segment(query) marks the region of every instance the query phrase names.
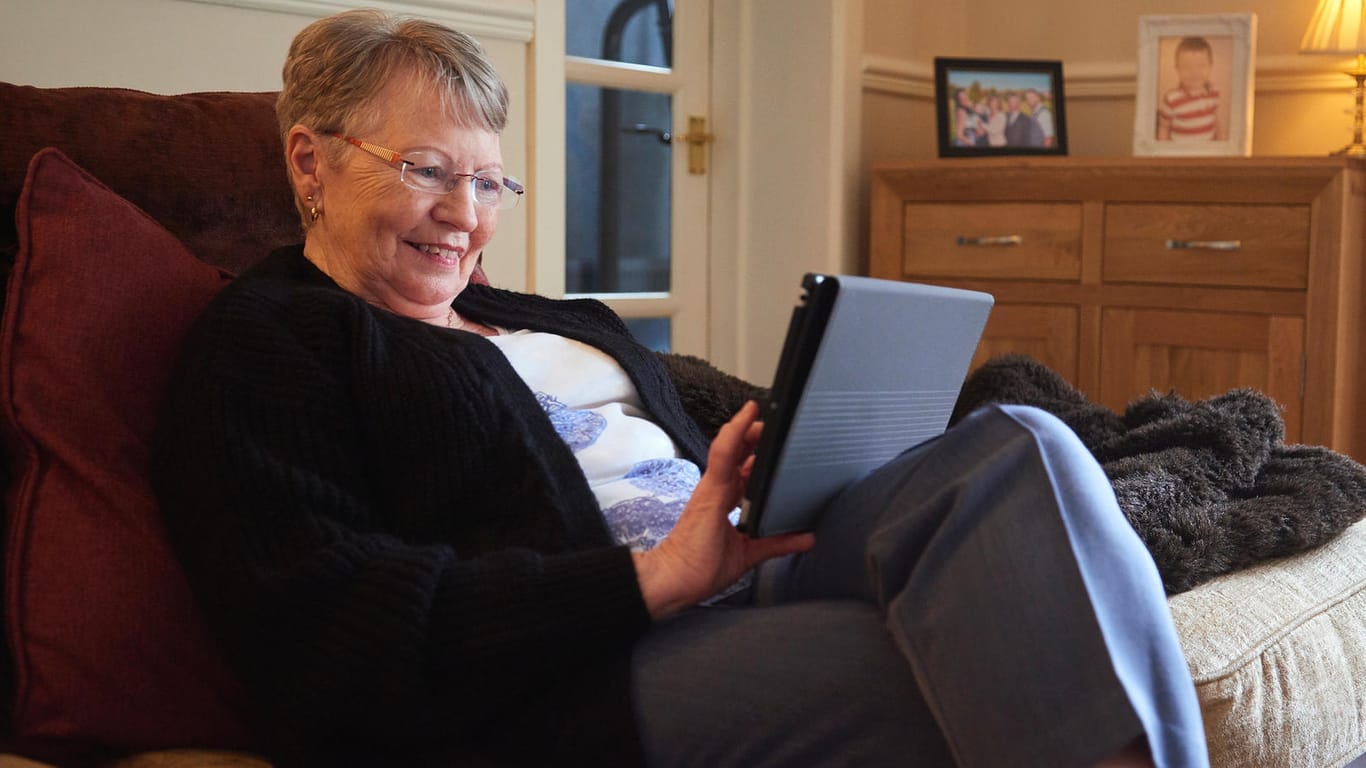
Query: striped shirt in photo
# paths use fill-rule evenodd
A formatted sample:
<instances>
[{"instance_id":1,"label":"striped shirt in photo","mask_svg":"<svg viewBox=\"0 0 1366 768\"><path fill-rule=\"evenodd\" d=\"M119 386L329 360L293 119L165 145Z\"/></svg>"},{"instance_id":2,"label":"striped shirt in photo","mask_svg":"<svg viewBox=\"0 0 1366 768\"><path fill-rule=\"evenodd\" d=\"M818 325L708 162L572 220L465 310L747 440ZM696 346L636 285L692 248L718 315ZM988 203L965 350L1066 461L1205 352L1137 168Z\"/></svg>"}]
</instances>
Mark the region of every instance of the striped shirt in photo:
<instances>
[{"instance_id":1,"label":"striped shirt in photo","mask_svg":"<svg viewBox=\"0 0 1366 768\"><path fill-rule=\"evenodd\" d=\"M1200 140L1214 140L1216 135L1219 96L1217 91L1208 88L1199 93L1192 94L1179 87L1165 93L1158 114L1169 121L1171 139L1179 141Z\"/></svg>"}]
</instances>

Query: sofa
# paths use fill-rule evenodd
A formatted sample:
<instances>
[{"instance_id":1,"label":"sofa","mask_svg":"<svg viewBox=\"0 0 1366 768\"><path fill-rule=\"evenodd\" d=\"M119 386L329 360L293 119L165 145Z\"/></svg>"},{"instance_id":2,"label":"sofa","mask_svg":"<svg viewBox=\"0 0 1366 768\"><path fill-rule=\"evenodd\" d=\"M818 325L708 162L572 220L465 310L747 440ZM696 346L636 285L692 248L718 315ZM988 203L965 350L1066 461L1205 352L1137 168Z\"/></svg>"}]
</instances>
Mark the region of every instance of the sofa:
<instances>
[{"instance_id":1,"label":"sofa","mask_svg":"<svg viewBox=\"0 0 1366 768\"><path fill-rule=\"evenodd\" d=\"M299 240L300 231L281 161L270 93L205 93L165 96L112 88L40 88L0 83L0 266L6 286L0 330L0 437L3 448L3 658L0 768L82 764L134 768L189 766L269 766L254 752L252 714L240 685L221 659L164 537L154 499L144 478L148 441L161 391L186 326L225 282L272 247ZM1366 621L1366 522L1358 522L1320 548L1214 578L1169 600L1207 726L1212 762L1218 766L1366 766L1366 683ZM693 358L665 356L699 422L712 429L743 399L760 391Z\"/></svg>"}]
</instances>

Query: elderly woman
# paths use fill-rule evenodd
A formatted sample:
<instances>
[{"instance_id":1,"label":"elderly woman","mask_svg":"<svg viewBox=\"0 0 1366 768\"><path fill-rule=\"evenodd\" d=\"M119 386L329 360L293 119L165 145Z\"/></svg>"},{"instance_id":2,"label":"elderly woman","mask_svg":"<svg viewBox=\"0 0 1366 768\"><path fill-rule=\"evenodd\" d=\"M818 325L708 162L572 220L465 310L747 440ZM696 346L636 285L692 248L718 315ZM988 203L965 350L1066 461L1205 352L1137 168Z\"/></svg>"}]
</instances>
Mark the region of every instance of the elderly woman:
<instances>
[{"instance_id":1,"label":"elderly woman","mask_svg":"<svg viewBox=\"0 0 1366 768\"><path fill-rule=\"evenodd\" d=\"M210 624L252 695L265 751L281 765L825 765L1083 765L1116 758L1179 767L1205 763L1199 713L1153 563L1123 519L1100 469L1061 422L1033 409L989 408L861 481L833 503L816 533L750 539L730 524L761 428L749 403L709 442L686 412L666 370L603 304L514 294L471 281L500 216L524 191L502 166L499 137L506 115L506 89L471 38L430 23L350 11L312 24L291 45L278 104L285 160L304 226L304 244L273 253L219 294L189 337L164 410L153 464L168 530Z\"/></svg>"}]
</instances>

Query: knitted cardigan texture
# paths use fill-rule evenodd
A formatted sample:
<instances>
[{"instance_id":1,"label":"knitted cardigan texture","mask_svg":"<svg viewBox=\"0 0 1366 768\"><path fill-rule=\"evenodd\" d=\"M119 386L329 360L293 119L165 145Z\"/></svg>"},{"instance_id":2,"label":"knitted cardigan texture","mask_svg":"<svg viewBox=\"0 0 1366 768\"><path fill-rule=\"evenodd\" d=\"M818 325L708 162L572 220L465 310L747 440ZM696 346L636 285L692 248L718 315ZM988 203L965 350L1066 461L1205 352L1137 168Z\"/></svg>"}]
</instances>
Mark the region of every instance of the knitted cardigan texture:
<instances>
[{"instance_id":1,"label":"knitted cardigan texture","mask_svg":"<svg viewBox=\"0 0 1366 768\"><path fill-rule=\"evenodd\" d=\"M630 646L649 624L628 550L612 543L582 472L530 392L494 346L476 335L443 329L376 309L340 288L292 247L274 253L225 289L192 330L163 408L152 471L171 540L224 652L250 689L266 748L277 765L634 764L641 760L626 686ZM616 315L596 301L555 301L472 284L454 303L463 316L488 324L554 332L598 347L617 359L635 384L646 408L691 461L705 463L706 440L686 414L659 358L634 342Z\"/></svg>"}]
</instances>

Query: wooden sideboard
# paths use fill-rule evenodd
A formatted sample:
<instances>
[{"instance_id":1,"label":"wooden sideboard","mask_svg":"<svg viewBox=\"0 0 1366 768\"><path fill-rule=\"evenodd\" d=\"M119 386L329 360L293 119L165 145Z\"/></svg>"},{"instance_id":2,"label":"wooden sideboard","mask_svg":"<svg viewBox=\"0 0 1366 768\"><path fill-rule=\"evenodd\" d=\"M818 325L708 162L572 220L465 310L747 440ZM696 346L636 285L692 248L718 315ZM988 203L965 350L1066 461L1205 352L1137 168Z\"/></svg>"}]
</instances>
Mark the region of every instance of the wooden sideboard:
<instances>
[{"instance_id":1,"label":"wooden sideboard","mask_svg":"<svg viewBox=\"0 0 1366 768\"><path fill-rule=\"evenodd\" d=\"M878 165L872 169L869 275L963 287L993 293L997 301L973 365L1005 352L1024 352L1053 367L1091 397L1117 410L1152 389L1198 399L1239 387L1255 387L1270 394L1283 408L1289 442L1326 445L1366 462L1366 360L1364 252L1366 248L1366 162L1341 158L1081 159L1055 158L981 158Z\"/></svg>"}]
</instances>

